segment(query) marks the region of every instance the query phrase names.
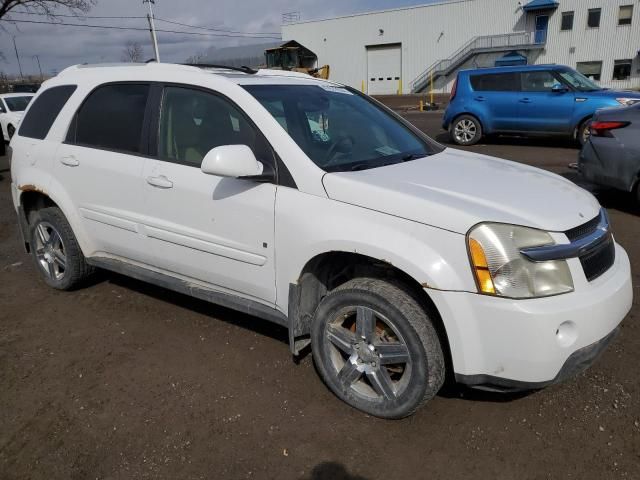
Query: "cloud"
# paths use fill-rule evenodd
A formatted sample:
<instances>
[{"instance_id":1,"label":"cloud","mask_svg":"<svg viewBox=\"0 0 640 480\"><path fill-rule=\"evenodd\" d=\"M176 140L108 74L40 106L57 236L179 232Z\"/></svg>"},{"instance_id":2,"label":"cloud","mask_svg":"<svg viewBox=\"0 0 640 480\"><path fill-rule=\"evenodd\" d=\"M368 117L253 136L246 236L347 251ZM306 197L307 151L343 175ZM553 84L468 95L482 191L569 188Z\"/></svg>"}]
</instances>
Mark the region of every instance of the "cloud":
<instances>
[{"instance_id":1,"label":"cloud","mask_svg":"<svg viewBox=\"0 0 640 480\"><path fill-rule=\"evenodd\" d=\"M79 63L118 62L127 41L131 40L139 42L143 45L146 57L151 58L153 54L150 37L148 31L108 30L57 25L9 24L3 21L0 33L0 49L6 58L5 62L0 59L0 70L10 74L18 74L18 66L13 48L12 35L16 38L24 74L36 74L38 69L34 56L38 54L44 73L48 74ZM425 3L430 0L325 0L321 2L314 0L182 0L178 2L171 0L155 0L155 14L157 18L206 27L247 32L262 32L279 33L282 13L297 11L306 19L328 18L333 16L405 5ZM273 39L242 37L209 37L173 34L159 32L160 51L163 61L182 62L190 56L213 47L217 48L254 43L267 43ZM95 16L121 16L144 17L148 10L141 0L100 0L88 15ZM85 19L59 18L61 22L126 27L148 28L146 18L116 19ZM187 28L158 21L156 27L160 29L181 31ZM13 15L14 19L47 21L46 17ZM187 29L193 31L206 32L202 30Z\"/></svg>"}]
</instances>

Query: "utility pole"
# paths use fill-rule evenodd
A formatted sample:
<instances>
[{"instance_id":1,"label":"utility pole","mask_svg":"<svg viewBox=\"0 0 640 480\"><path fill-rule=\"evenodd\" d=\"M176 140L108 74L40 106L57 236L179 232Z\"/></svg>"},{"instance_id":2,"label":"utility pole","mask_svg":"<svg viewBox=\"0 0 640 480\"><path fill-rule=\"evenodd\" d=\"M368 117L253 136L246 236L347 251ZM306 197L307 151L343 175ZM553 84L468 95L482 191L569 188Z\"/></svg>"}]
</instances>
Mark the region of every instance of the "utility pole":
<instances>
[{"instance_id":1,"label":"utility pole","mask_svg":"<svg viewBox=\"0 0 640 480\"><path fill-rule=\"evenodd\" d=\"M19 68L20 76L23 81L24 79L24 78L21 66L20 60L16 43L16 38L17 37L13 36L13 40L15 52Z\"/></svg>"},{"instance_id":2,"label":"utility pole","mask_svg":"<svg viewBox=\"0 0 640 480\"><path fill-rule=\"evenodd\" d=\"M149 5L149 14L146 16L149 22L149 26L155 55L156 62L160 63L160 57L157 38L155 27L153 10L152 8L152 4L155 4L155 0L143 0L143 4L146 3Z\"/></svg>"},{"instance_id":3,"label":"utility pole","mask_svg":"<svg viewBox=\"0 0 640 480\"><path fill-rule=\"evenodd\" d=\"M39 66L40 78L42 82L43 80L43 75L40 62L39 57L38 55L34 55L33 58L35 58L37 60L38 68Z\"/></svg>"}]
</instances>

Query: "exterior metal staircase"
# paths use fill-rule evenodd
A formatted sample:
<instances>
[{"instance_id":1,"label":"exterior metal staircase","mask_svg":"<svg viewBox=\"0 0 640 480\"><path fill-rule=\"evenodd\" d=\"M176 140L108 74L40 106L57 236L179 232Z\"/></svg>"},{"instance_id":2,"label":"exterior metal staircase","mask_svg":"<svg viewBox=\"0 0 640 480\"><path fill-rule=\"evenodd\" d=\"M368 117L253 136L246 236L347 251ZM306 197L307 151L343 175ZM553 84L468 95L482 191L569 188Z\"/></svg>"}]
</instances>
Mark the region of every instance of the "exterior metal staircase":
<instances>
[{"instance_id":1,"label":"exterior metal staircase","mask_svg":"<svg viewBox=\"0 0 640 480\"><path fill-rule=\"evenodd\" d=\"M429 83L449 74L473 56L478 54L514 50L527 50L543 48L546 43L546 31L532 31L474 37L454 53L451 57L437 61L410 83L411 93L419 93L429 87Z\"/></svg>"}]
</instances>

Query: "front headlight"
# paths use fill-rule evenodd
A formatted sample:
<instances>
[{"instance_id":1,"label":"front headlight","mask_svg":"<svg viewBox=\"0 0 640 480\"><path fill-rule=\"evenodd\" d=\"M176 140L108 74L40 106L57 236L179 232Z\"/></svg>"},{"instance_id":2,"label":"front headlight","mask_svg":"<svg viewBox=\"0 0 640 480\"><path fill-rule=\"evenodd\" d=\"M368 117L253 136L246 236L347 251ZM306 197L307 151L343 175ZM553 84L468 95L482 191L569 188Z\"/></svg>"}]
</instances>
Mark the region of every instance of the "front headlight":
<instances>
[{"instance_id":1,"label":"front headlight","mask_svg":"<svg viewBox=\"0 0 640 480\"><path fill-rule=\"evenodd\" d=\"M634 105L639 102L640 102L640 99L636 98L616 98L616 101L622 105L626 106L630 106Z\"/></svg>"},{"instance_id":2,"label":"front headlight","mask_svg":"<svg viewBox=\"0 0 640 480\"><path fill-rule=\"evenodd\" d=\"M563 260L533 262L519 252L524 248L556 244L550 234L540 230L512 225L492 223L485 223L474 227L467 236L470 259L480 293L515 298L532 298L550 296L573 291L573 282L567 262Z\"/></svg>"}]
</instances>

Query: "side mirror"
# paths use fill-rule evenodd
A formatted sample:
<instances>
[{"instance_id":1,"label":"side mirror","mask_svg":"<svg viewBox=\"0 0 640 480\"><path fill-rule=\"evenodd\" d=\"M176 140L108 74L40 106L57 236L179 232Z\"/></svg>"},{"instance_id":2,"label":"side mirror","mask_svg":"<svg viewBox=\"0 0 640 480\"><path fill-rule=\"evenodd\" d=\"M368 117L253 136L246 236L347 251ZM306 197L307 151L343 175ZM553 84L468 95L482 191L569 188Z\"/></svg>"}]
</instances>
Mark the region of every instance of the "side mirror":
<instances>
[{"instance_id":1,"label":"side mirror","mask_svg":"<svg viewBox=\"0 0 640 480\"><path fill-rule=\"evenodd\" d=\"M263 164L257 160L251 149L245 145L227 145L214 148L207 153L202 162L201 169L203 173L217 176L237 178L246 177L254 177L262 175L264 168Z\"/></svg>"},{"instance_id":2,"label":"side mirror","mask_svg":"<svg viewBox=\"0 0 640 480\"><path fill-rule=\"evenodd\" d=\"M552 92L557 93L564 93L568 91L567 87L564 86L564 85L557 83L552 86Z\"/></svg>"}]
</instances>

